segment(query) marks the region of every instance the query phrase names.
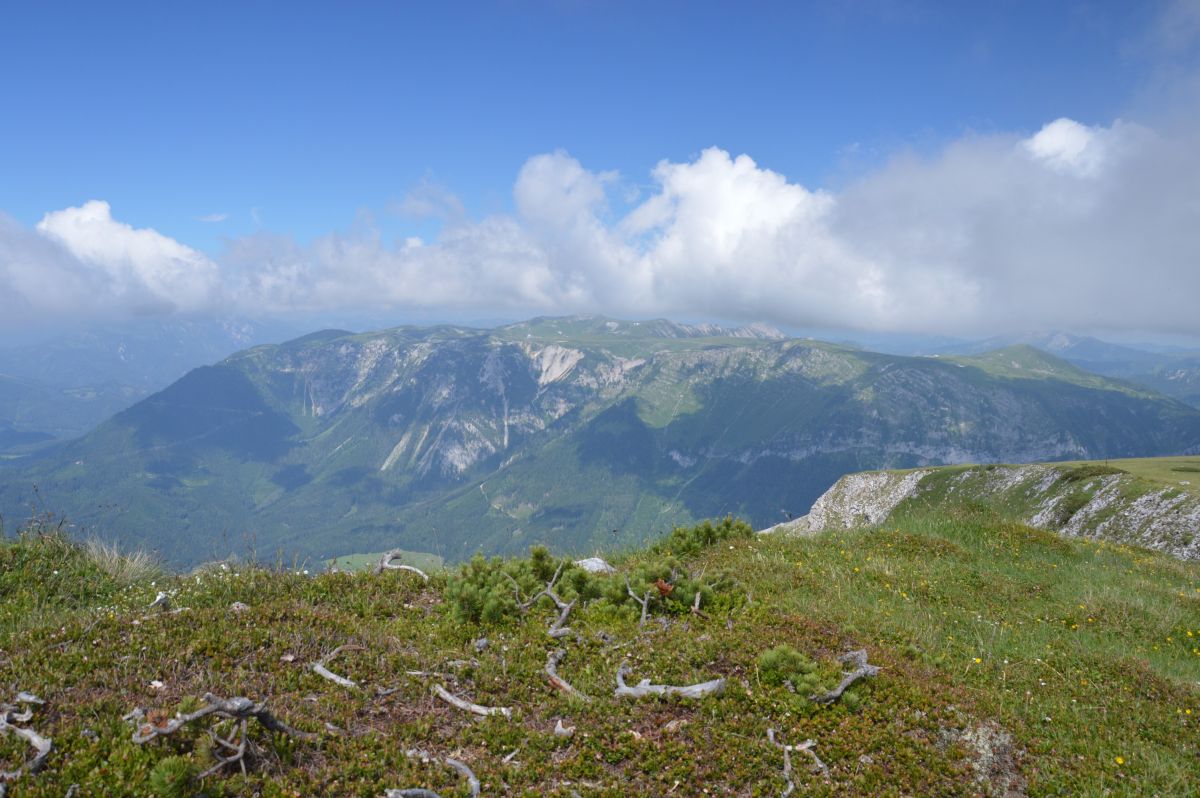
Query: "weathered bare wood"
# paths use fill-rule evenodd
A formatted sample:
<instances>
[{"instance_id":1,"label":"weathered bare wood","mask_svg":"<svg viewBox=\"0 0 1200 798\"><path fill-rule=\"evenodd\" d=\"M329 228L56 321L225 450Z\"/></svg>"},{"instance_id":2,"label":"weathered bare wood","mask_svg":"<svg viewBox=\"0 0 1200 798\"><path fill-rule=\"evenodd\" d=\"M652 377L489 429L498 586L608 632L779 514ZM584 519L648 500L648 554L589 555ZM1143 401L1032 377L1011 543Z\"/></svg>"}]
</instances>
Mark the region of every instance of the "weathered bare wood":
<instances>
[{"instance_id":1,"label":"weathered bare wood","mask_svg":"<svg viewBox=\"0 0 1200 798\"><path fill-rule=\"evenodd\" d=\"M16 703L28 705L25 711L19 711L17 706L5 703L0 704L0 734L5 735L12 734L26 741L34 751L34 757L13 771L0 771L0 789L6 790L7 783L15 781L27 773L36 774L44 765L53 747L52 739L42 735L33 729L16 725L27 723L32 720L33 712L29 705L41 705L43 701L30 693L20 692L16 698Z\"/></svg>"},{"instance_id":2,"label":"weathered bare wood","mask_svg":"<svg viewBox=\"0 0 1200 798\"><path fill-rule=\"evenodd\" d=\"M557 667L566 653L565 649L559 649L552 652L548 655L545 670L553 687L569 695L580 699L586 702L591 701L590 697L576 689L558 674Z\"/></svg>"},{"instance_id":3,"label":"weathered bare wood","mask_svg":"<svg viewBox=\"0 0 1200 798\"><path fill-rule=\"evenodd\" d=\"M425 572L420 569L410 565L395 562L403 557L403 550L398 549L394 549L386 552L382 555L379 562L376 567L376 573L381 573L385 570L398 570L411 572L420 576L424 581L429 582L429 577Z\"/></svg>"},{"instance_id":4,"label":"weathered bare wood","mask_svg":"<svg viewBox=\"0 0 1200 798\"><path fill-rule=\"evenodd\" d=\"M317 739L317 734L297 730L275 717L266 707L265 703L256 703L245 697L224 699L208 692L203 697L207 704L193 712L179 715L161 724L149 723L141 723L132 735L132 741L136 744L144 744L158 737L172 734L188 724L211 715L219 717L239 720L253 717L267 729L305 740ZM136 710L125 717L132 719L144 717L144 713Z\"/></svg>"},{"instance_id":5,"label":"weathered bare wood","mask_svg":"<svg viewBox=\"0 0 1200 798\"><path fill-rule=\"evenodd\" d=\"M563 601L550 587L543 591L543 595L549 597L560 611L558 618L552 623L548 630L548 635L552 638L556 639L565 636L570 633L570 629L565 624L569 615L577 601L567 602Z\"/></svg>"},{"instance_id":6,"label":"weathered bare wood","mask_svg":"<svg viewBox=\"0 0 1200 798\"><path fill-rule=\"evenodd\" d=\"M549 626L548 635L552 638L557 639L570 634L570 629L565 626L567 620L577 601L566 602L555 591L555 587L566 565L564 560L559 565L552 577L545 587L528 599L523 599L521 587L511 575L506 573L504 575L513 585L514 595L520 611L524 613L530 609L543 597L548 597L560 612L559 617Z\"/></svg>"},{"instance_id":7,"label":"weathered bare wood","mask_svg":"<svg viewBox=\"0 0 1200 798\"><path fill-rule=\"evenodd\" d=\"M440 684L435 684L430 688L434 694L447 703L459 709L484 717L498 714L507 718L512 716L512 710L508 707L489 707L473 703L457 697L450 693Z\"/></svg>"},{"instance_id":8,"label":"weathered bare wood","mask_svg":"<svg viewBox=\"0 0 1200 798\"><path fill-rule=\"evenodd\" d=\"M839 699L848 688L861 678L872 677L878 674L880 668L874 665L869 664L867 660L868 655L864 648L841 655L838 659L844 664L855 666L853 671L846 674L837 687L827 693L810 696L810 700L820 704L830 704Z\"/></svg>"},{"instance_id":9,"label":"weathered bare wood","mask_svg":"<svg viewBox=\"0 0 1200 798\"><path fill-rule=\"evenodd\" d=\"M329 670L326 665L340 653L349 650L362 650L362 646L352 645L345 645L337 647L331 652L320 660L312 664L311 669L316 673L324 678L344 687L356 689L360 687L358 683L348 678L339 675Z\"/></svg>"},{"instance_id":10,"label":"weathered bare wood","mask_svg":"<svg viewBox=\"0 0 1200 798\"><path fill-rule=\"evenodd\" d=\"M625 677L629 673L628 663L622 663L617 672L617 688L614 692L614 696L618 697L639 698L651 695L663 696L668 695L677 695L684 698L697 699L712 695L718 695L723 692L726 681L723 677L706 682L683 686L665 685L654 685L648 679L644 679L635 686L631 687L626 684Z\"/></svg>"},{"instance_id":11,"label":"weathered bare wood","mask_svg":"<svg viewBox=\"0 0 1200 798\"><path fill-rule=\"evenodd\" d=\"M480 793L480 782L470 767L461 761L450 757L444 759L446 765L454 769L467 780L470 794L473 798L477 798Z\"/></svg>"},{"instance_id":12,"label":"weathered bare wood","mask_svg":"<svg viewBox=\"0 0 1200 798\"><path fill-rule=\"evenodd\" d=\"M445 765L453 769L467 780L469 792L472 798L477 798L480 793L480 781L468 765L460 760L450 757L445 757L442 761ZM405 789L389 789L385 791L384 798L441 798L439 794L425 788L407 788ZM411 749L405 752L407 756L414 758L426 763L437 761L435 757L423 750L417 749Z\"/></svg>"},{"instance_id":13,"label":"weathered bare wood","mask_svg":"<svg viewBox=\"0 0 1200 798\"><path fill-rule=\"evenodd\" d=\"M633 600L641 606L641 615L639 621L639 629L643 626L648 616L648 606L652 595L652 591L647 591L644 597L640 597L633 591L628 579L626 576L627 593Z\"/></svg>"},{"instance_id":14,"label":"weathered bare wood","mask_svg":"<svg viewBox=\"0 0 1200 798\"><path fill-rule=\"evenodd\" d=\"M828 768L812 749L816 744L815 740L809 739L798 745L786 745L776 739L774 728L769 728L767 732L768 739L772 744L781 749L784 761L783 773L787 786L780 798L786 798L794 791L795 787L791 777L792 770L790 754L794 752L802 752L811 757L814 763L814 769L828 776Z\"/></svg>"},{"instance_id":15,"label":"weathered bare wood","mask_svg":"<svg viewBox=\"0 0 1200 798\"><path fill-rule=\"evenodd\" d=\"M217 772L227 765L237 763L244 775L246 771L244 758L247 744L247 718L241 718L239 726L239 742L235 744L231 741L221 737L210 729L210 736L218 746L230 752L228 755L224 755L215 747L211 749L212 756L218 760L216 764L200 774L197 778L202 779Z\"/></svg>"}]
</instances>

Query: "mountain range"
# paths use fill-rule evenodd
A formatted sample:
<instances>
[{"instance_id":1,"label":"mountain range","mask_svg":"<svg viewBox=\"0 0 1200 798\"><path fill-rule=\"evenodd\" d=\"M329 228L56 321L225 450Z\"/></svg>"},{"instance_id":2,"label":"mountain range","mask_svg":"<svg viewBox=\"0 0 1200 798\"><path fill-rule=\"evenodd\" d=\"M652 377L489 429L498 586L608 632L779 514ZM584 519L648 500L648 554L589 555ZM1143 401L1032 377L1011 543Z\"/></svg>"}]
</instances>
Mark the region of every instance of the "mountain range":
<instances>
[{"instance_id":1,"label":"mountain range","mask_svg":"<svg viewBox=\"0 0 1200 798\"><path fill-rule=\"evenodd\" d=\"M1200 410L1140 387L1087 372L1025 344L971 356L903 357L792 337L761 327L733 329L587 318L542 319L494 328L404 327L363 334L328 329L281 344L254 347L201 368L117 414L85 436L2 464L0 508L10 520L42 507L63 513L93 534L157 550L171 563L188 564L241 552L319 559L398 547L458 560L477 552L514 552L543 541L570 552L635 544L680 523L732 513L763 527L800 514L842 474L865 469L975 462L1019 462L1200 452Z\"/></svg>"}]
</instances>

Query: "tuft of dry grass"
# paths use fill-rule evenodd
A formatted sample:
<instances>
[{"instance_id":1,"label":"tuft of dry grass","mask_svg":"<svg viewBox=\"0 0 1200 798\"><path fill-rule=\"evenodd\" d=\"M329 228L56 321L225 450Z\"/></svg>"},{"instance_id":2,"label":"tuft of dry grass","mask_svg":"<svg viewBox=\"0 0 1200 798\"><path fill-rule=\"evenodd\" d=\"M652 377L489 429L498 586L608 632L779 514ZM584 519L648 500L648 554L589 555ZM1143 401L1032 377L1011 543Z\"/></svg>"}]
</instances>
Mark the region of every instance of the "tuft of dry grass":
<instances>
[{"instance_id":1,"label":"tuft of dry grass","mask_svg":"<svg viewBox=\"0 0 1200 798\"><path fill-rule=\"evenodd\" d=\"M85 542L84 549L89 559L102 571L107 574L120 585L130 585L163 576L165 571L158 559L152 554L143 550L124 552L115 544L94 537Z\"/></svg>"}]
</instances>

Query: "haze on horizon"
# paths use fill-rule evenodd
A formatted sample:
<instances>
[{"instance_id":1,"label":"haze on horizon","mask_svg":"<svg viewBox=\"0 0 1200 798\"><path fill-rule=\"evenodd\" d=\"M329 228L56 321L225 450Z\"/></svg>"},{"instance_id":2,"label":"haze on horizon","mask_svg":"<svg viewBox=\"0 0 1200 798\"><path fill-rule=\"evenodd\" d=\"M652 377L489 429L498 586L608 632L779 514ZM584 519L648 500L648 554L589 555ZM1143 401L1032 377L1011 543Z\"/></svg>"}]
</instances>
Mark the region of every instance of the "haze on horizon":
<instances>
[{"instance_id":1,"label":"haze on horizon","mask_svg":"<svg viewBox=\"0 0 1200 798\"><path fill-rule=\"evenodd\" d=\"M957 4L879 1L802 8L767 2L746 13L718 4L479 3L433 9L377 4L171 9L151 5L22 7L0 34L0 66L17 79L0 133L0 332L134 318L355 314L472 318L598 313L622 317L705 318L862 332L976 335L1055 329L1151 336L1200 336L1200 2L1014 4L971 11Z\"/></svg>"}]
</instances>

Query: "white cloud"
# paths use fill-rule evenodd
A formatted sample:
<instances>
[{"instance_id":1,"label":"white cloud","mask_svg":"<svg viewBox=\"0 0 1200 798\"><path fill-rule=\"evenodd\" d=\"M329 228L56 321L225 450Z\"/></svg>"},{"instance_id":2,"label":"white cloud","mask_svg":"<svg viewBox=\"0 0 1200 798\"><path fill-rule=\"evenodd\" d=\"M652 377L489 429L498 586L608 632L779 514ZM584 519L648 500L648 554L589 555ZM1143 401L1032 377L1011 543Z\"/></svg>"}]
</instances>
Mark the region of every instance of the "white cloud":
<instances>
[{"instance_id":1,"label":"white cloud","mask_svg":"<svg viewBox=\"0 0 1200 798\"><path fill-rule=\"evenodd\" d=\"M1044 162L1053 168L1084 176L1095 176L1102 168L1105 155L1103 145L1093 129L1067 118L1060 118L1046 125L1038 133L1022 142L1026 150L1035 158Z\"/></svg>"},{"instance_id":2,"label":"white cloud","mask_svg":"<svg viewBox=\"0 0 1200 798\"><path fill-rule=\"evenodd\" d=\"M201 311L211 308L220 286L220 275L217 265L201 253L151 229L137 229L113 219L109 203L93 200L80 206L47 213L35 228L43 237L62 246L74 259L74 269L104 287L102 292L90 298L89 304L102 303L116 304L134 312Z\"/></svg>"},{"instance_id":3,"label":"white cloud","mask_svg":"<svg viewBox=\"0 0 1200 798\"><path fill-rule=\"evenodd\" d=\"M212 213L196 217L196 220L205 223L219 223L228 219L229 213L219 212L217 213Z\"/></svg>"},{"instance_id":4,"label":"white cloud","mask_svg":"<svg viewBox=\"0 0 1200 798\"><path fill-rule=\"evenodd\" d=\"M981 333L1055 327L1200 333L1200 209L1193 186L1200 185L1200 137L1189 127L1156 133L1130 122L1091 126L1060 118L1029 135L964 136L929 158L904 152L836 193L804 187L744 156L710 148L689 161L658 163L641 201L621 217L608 199L626 191L613 172L591 170L562 151L531 157L514 180L514 213L470 219L456 197L425 185L411 195L407 212L443 217L441 232L427 241L411 236L392 246L369 226L320 238L306 247L267 232L233 240L217 261L154 231L114 221L107 203L97 202L47 214L34 235L10 221L0 225L0 288L12 286L24 303L111 302L118 307L201 310L220 301L249 313L396 308L528 313L603 312L620 315L687 315L857 329Z\"/></svg>"}]
</instances>

